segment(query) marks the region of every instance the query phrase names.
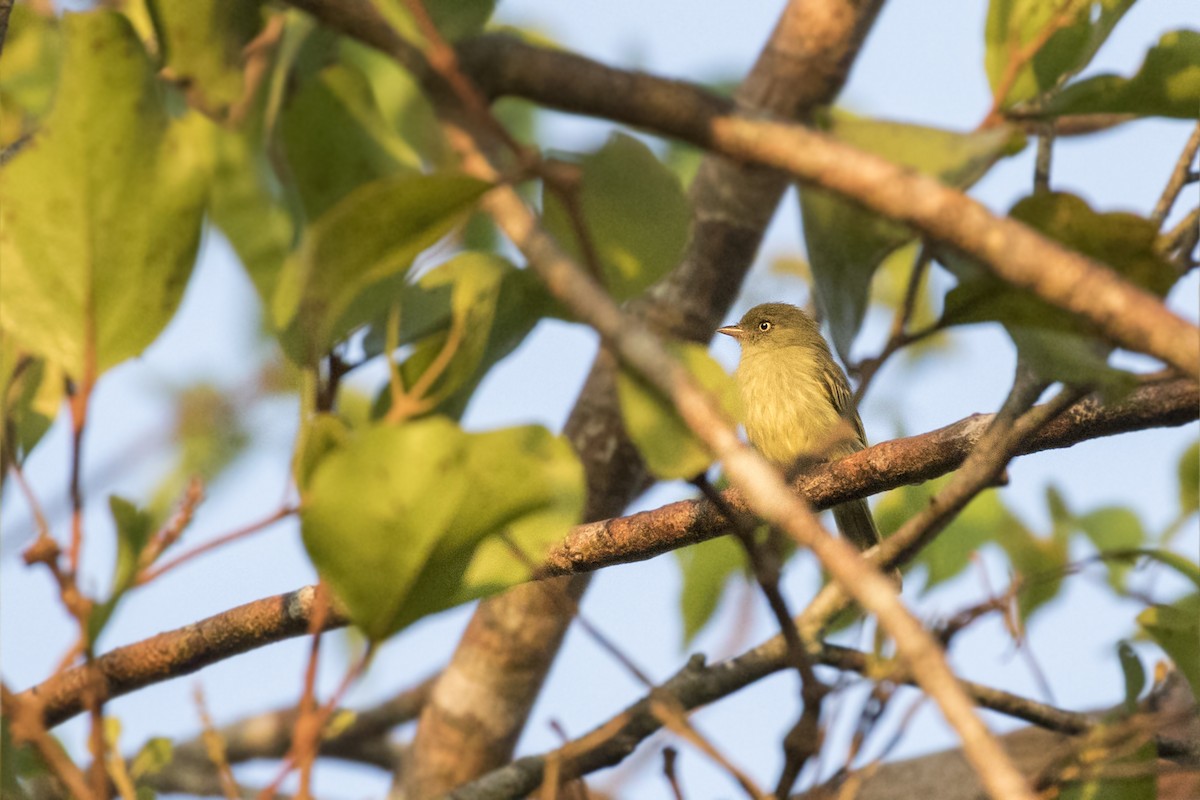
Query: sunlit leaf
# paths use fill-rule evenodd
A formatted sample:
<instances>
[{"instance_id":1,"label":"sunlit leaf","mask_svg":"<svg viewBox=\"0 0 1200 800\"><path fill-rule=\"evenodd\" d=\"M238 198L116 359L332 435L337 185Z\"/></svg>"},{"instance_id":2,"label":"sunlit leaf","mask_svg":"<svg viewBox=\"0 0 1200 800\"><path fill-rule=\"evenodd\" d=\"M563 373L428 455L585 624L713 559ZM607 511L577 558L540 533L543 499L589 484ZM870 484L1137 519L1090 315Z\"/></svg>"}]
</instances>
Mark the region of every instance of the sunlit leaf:
<instances>
[{"instance_id":1,"label":"sunlit leaf","mask_svg":"<svg viewBox=\"0 0 1200 800\"><path fill-rule=\"evenodd\" d=\"M324 458L346 442L349 436L349 429L345 422L336 415L329 413L318 413L303 421L298 432L293 461L293 477L300 492L305 493L314 472Z\"/></svg>"},{"instance_id":2,"label":"sunlit leaf","mask_svg":"<svg viewBox=\"0 0 1200 800\"><path fill-rule=\"evenodd\" d=\"M105 602L94 607L88 620L89 644L94 644L124 594L133 584L138 574L139 558L154 532L154 521L151 515L123 498L113 495L108 499L115 528L117 544L117 557L109 597Z\"/></svg>"},{"instance_id":3,"label":"sunlit leaf","mask_svg":"<svg viewBox=\"0 0 1200 800\"><path fill-rule=\"evenodd\" d=\"M1180 512L1181 516L1186 516L1194 513L1200 509L1200 440L1187 448L1181 456L1177 468L1179 484L1179 492Z\"/></svg>"},{"instance_id":4,"label":"sunlit leaf","mask_svg":"<svg viewBox=\"0 0 1200 800\"><path fill-rule=\"evenodd\" d=\"M38 120L50 105L57 81L62 52L62 40L58 20L52 13L46 14L36 11L27 4L17 4L11 8L3 50L4 68L0 72L0 146L7 146L24 135L32 133Z\"/></svg>"},{"instance_id":5,"label":"sunlit leaf","mask_svg":"<svg viewBox=\"0 0 1200 800\"><path fill-rule=\"evenodd\" d=\"M619 134L613 136L600 150L581 159L582 182L577 191L579 212L586 227L591 252L595 254L605 287L618 302L635 296L668 272L679 261L686 240L690 215L688 203L677 178L643 143L629 136ZM566 250L583 264L587 261L569 211L555 194L547 189L543 191L544 224Z\"/></svg>"},{"instance_id":6,"label":"sunlit leaf","mask_svg":"<svg viewBox=\"0 0 1200 800\"><path fill-rule=\"evenodd\" d=\"M145 742L131 761L129 767L130 776L135 780L157 774L170 764L174 755L172 741L165 737L152 737Z\"/></svg>"},{"instance_id":7,"label":"sunlit leaf","mask_svg":"<svg viewBox=\"0 0 1200 800\"><path fill-rule=\"evenodd\" d=\"M279 274L296 238L296 226L284 203L282 189L279 185L265 149L256 131L232 131L212 125L216 162L208 210L212 222L229 240L264 304L269 302Z\"/></svg>"},{"instance_id":8,"label":"sunlit leaf","mask_svg":"<svg viewBox=\"0 0 1200 800\"><path fill-rule=\"evenodd\" d=\"M944 251L938 258L960 281L946 297L942 323L952 325L991 321L1003 322L1029 362L1048 379L1081 384L1095 383L1117 391L1131 386L1131 377L1106 365L1111 346L1099 338L1091 324L993 276L989 271L961 256ZM1177 273L1155 250L1157 230L1153 222L1129 213L1096 213L1080 198L1070 194L1045 192L1026 197L1015 205L1009 215L1045 235L1106 264L1131 283L1163 297L1177 279Z\"/></svg>"},{"instance_id":9,"label":"sunlit leaf","mask_svg":"<svg viewBox=\"0 0 1200 800\"><path fill-rule=\"evenodd\" d=\"M683 625L683 646L687 647L710 621L727 589L736 577L744 575L747 567L744 547L732 536L723 536L676 550L675 554L682 574L682 586L680 594L680 608Z\"/></svg>"},{"instance_id":10,"label":"sunlit leaf","mask_svg":"<svg viewBox=\"0 0 1200 800\"><path fill-rule=\"evenodd\" d=\"M1034 112L1048 116L1095 113L1130 114L1195 120L1200 102L1200 31L1181 30L1165 34L1155 46L1149 50L1139 71L1131 79L1109 74L1093 77L1068 86L1051 100L1044 109Z\"/></svg>"},{"instance_id":11,"label":"sunlit leaf","mask_svg":"<svg viewBox=\"0 0 1200 800\"><path fill-rule=\"evenodd\" d=\"M1149 607L1139 614L1137 620L1141 626L1170 657L1187 680L1195 697L1200 695L1200 593L1192 593L1169 605L1157 605Z\"/></svg>"},{"instance_id":12,"label":"sunlit leaf","mask_svg":"<svg viewBox=\"0 0 1200 800\"><path fill-rule=\"evenodd\" d=\"M670 401L628 370L619 372L617 384L618 396L625 427L652 473L662 479L690 479L705 471L714 460L707 447L691 432ZM704 347L691 343L677 343L670 346L672 352L688 370L698 384L712 393L723 410L733 420L741 419L740 396L732 377L712 358Z\"/></svg>"},{"instance_id":13,"label":"sunlit leaf","mask_svg":"<svg viewBox=\"0 0 1200 800\"><path fill-rule=\"evenodd\" d=\"M826 191L806 186L799 189L805 239L813 274L815 294L825 317L829 322L834 344L842 358L848 360L850 348L865 315L872 278L880 264L892 252L914 238L909 228L868 212ZM950 186L965 187L974 183L999 159L1024 148L1024 136L1016 130L1003 126L963 134L936 128L858 117L838 111L821 122L833 136L854 146L931 175Z\"/></svg>"},{"instance_id":14,"label":"sunlit leaf","mask_svg":"<svg viewBox=\"0 0 1200 800\"><path fill-rule=\"evenodd\" d=\"M1046 93L1085 67L1135 0L1067 0L1063 2L1046 2L1042 0L990 0L985 36L986 46L985 61L987 76L998 106L1004 108Z\"/></svg>"},{"instance_id":15,"label":"sunlit leaf","mask_svg":"<svg viewBox=\"0 0 1200 800\"><path fill-rule=\"evenodd\" d=\"M394 294L376 289L380 283L404 274L420 252L435 243L458 223L489 185L481 181L456 174L404 175L381 179L358 188L307 229L299 252L287 260L272 301L273 319L289 356L299 364L312 364L351 331L386 311Z\"/></svg>"},{"instance_id":16,"label":"sunlit leaf","mask_svg":"<svg viewBox=\"0 0 1200 800\"><path fill-rule=\"evenodd\" d=\"M1131 550L1146 545L1147 536L1140 519L1132 509L1114 506L1110 506L1095 510L1078 518L1078 525L1100 552ZM1123 560L1108 560L1110 583L1118 590L1124 587L1128 564Z\"/></svg>"},{"instance_id":17,"label":"sunlit leaf","mask_svg":"<svg viewBox=\"0 0 1200 800\"><path fill-rule=\"evenodd\" d=\"M500 257L478 252L463 253L424 275L413 290L405 289L405 301L401 311L401 326L406 328L405 310L414 310L419 320L439 308L441 298L449 294L446 307L448 313L434 333L422 338L401 367L402 382L411 389L449 346L452 354L447 366L432 383L423 398L430 406L420 413L434 412L460 417L474 390L489 368L513 351L533 328L548 305L549 297L537 277L515 267ZM391 406L390 390L385 386L380 414ZM433 301L425 304L423 297Z\"/></svg>"},{"instance_id":18,"label":"sunlit leaf","mask_svg":"<svg viewBox=\"0 0 1200 800\"><path fill-rule=\"evenodd\" d=\"M304 78L283 109L280 125L281 140L287 159L290 179L295 182L306 215L314 221L357 188L373 180L406 172L416 172L421 159L384 119L375 101L371 86L359 70L348 64L332 64Z\"/></svg>"},{"instance_id":19,"label":"sunlit leaf","mask_svg":"<svg viewBox=\"0 0 1200 800\"><path fill-rule=\"evenodd\" d=\"M415 77L387 55L352 40L342 39L341 50L344 60L358 68L369 82L377 105L383 118L420 157L425 165L437 168L448 168L452 155L432 104Z\"/></svg>"},{"instance_id":20,"label":"sunlit leaf","mask_svg":"<svg viewBox=\"0 0 1200 800\"><path fill-rule=\"evenodd\" d=\"M168 119L150 62L123 15L102 11L67 15L63 20L66 52L55 103L37 137L8 164L0 188L0 261L4 266L4 291L0 299L0 320L7 329L20 331L23 343L61 366L75 380L89 379L147 347L174 315L195 260L211 166L210 151L202 120L193 115L179 122Z\"/></svg>"},{"instance_id":21,"label":"sunlit leaf","mask_svg":"<svg viewBox=\"0 0 1200 800\"><path fill-rule=\"evenodd\" d=\"M9 463L21 464L49 429L58 415L63 403L65 382L60 371L45 360L22 351L14 336L0 328L0 467L5 471L0 476L0 483L4 480Z\"/></svg>"},{"instance_id":22,"label":"sunlit leaf","mask_svg":"<svg viewBox=\"0 0 1200 800\"><path fill-rule=\"evenodd\" d=\"M520 426L467 436L464 469L470 488L448 529L414 584L399 618L401 624L529 580L548 551L580 520L586 493L583 469L568 441L539 426Z\"/></svg>"},{"instance_id":23,"label":"sunlit leaf","mask_svg":"<svg viewBox=\"0 0 1200 800\"><path fill-rule=\"evenodd\" d=\"M405 602L422 569L448 529L469 489L464 434L453 424L442 418L429 418L400 426L366 428L318 463L304 496L301 514L303 540L313 562L346 607L352 620L370 639L381 640L396 632L405 622Z\"/></svg>"},{"instance_id":24,"label":"sunlit leaf","mask_svg":"<svg viewBox=\"0 0 1200 800\"><path fill-rule=\"evenodd\" d=\"M222 116L243 94L243 78L244 50L261 27L262 13L260 3L243 0L189 0L185 4L166 0L150 0L152 18L156 27L162 59L170 74L171 79L183 86L193 104L211 115Z\"/></svg>"}]
</instances>

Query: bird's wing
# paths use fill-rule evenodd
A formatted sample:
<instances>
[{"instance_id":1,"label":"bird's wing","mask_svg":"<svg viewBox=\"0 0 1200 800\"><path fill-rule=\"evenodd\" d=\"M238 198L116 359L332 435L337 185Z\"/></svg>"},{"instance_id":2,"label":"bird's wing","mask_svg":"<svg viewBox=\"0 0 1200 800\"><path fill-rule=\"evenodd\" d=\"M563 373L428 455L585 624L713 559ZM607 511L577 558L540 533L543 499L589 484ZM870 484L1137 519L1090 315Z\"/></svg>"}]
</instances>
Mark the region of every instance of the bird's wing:
<instances>
[{"instance_id":1,"label":"bird's wing","mask_svg":"<svg viewBox=\"0 0 1200 800\"><path fill-rule=\"evenodd\" d=\"M845 376L835 364L832 368L823 370L821 376L827 393L839 415L852 424L862 447L866 447L867 441L864 428L859 415L854 405L853 393Z\"/></svg>"}]
</instances>

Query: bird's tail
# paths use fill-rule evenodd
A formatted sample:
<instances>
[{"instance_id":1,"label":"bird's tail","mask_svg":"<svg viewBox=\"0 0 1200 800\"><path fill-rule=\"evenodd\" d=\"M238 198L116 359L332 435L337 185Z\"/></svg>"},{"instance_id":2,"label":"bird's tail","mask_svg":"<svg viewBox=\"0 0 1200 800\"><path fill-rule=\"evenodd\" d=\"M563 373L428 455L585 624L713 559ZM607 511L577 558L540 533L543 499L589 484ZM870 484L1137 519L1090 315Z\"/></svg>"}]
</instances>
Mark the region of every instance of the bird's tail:
<instances>
[{"instance_id":1,"label":"bird's tail","mask_svg":"<svg viewBox=\"0 0 1200 800\"><path fill-rule=\"evenodd\" d=\"M866 500L860 499L836 506L832 509L836 525L841 535L862 552L882 542L881 536L875 524ZM898 586L900 582L900 572L894 569L892 576Z\"/></svg>"}]
</instances>

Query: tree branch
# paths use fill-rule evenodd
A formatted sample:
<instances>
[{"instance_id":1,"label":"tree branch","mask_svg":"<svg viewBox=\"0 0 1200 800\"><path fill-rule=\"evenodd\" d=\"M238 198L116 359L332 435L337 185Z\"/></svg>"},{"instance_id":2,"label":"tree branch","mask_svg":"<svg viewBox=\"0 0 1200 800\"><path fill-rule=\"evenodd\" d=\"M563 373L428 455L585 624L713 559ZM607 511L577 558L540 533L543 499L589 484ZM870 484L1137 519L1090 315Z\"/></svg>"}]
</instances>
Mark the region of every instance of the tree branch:
<instances>
[{"instance_id":1,"label":"tree branch","mask_svg":"<svg viewBox=\"0 0 1200 800\"><path fill-rule=\"evenodd\" d=\"M108 652L96 660L108 697L116 697L164 680L189 674L205 666L255 648L306 633L314 588L306 587L294 592L261 599L184 627ZM818 510L900 486L927 481L957 469L987 427L993 415L977 414L935 431L878 444L834 463L820 465L797 478L794 486ZM728 525L706 500L685 500L624 517L576 526L548 556L542 569L547 576L590 572L615 564L639 561L726 533ZM1017 450L1020 455L1061 448L1115 434L1186 424L1200 418L1200 390L1189 381L1180 379L1142 387L1118 403L1103 405L1094 396L1073 405ZM45 723L52 728L82 711L83 669L75 666L18 695L35 696L44 703ZM725 502L737 510L746 510L745 501L737 491L724 492ZM345 626L347 619L335 611L328 627Z\"/></svg>"}]
</instances>

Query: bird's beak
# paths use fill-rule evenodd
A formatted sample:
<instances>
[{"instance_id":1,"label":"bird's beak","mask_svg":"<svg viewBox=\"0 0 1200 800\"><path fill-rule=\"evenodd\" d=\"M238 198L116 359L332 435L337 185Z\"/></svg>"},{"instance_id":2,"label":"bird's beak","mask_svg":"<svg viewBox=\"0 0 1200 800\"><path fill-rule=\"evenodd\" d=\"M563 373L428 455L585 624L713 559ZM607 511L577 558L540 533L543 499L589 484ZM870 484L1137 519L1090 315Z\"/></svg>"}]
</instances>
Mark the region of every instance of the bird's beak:
<instances>
[{"instance_id":1,"label":"bird's beak","mask_svg":"<svg viewBox=\"0 0 1200 800\"><path fill-rule=\"evenodd\" d=\"M717 329L717 333L723 334L740 340L744 335L743 329L736 325L731 326L726 326Z\"/></svg>"}]
</instances>

